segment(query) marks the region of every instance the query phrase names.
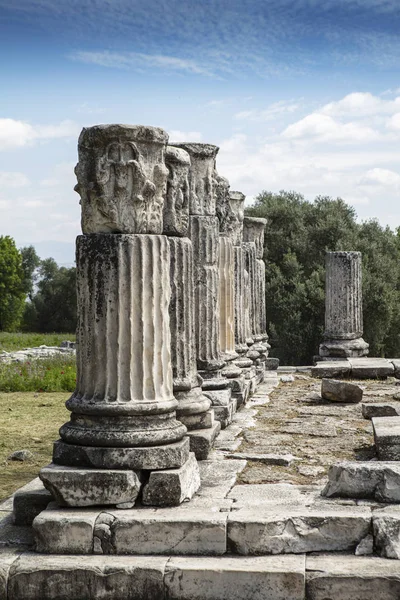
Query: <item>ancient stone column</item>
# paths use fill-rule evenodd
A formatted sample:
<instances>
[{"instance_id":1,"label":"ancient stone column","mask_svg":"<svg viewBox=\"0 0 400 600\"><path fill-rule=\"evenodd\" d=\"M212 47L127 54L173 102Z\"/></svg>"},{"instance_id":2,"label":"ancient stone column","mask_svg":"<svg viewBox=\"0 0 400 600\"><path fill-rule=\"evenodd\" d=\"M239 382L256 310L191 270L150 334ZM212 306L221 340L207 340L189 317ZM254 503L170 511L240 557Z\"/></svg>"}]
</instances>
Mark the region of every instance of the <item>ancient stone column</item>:
<instances>
[{"instance_id":1,"label":"ancient stone column","mask_svg":"<svg viewBox=\"0 0 400 600\"><path fill-rule=\"evenodd\" d=\"M186 427L176 419L177 402L173 394L169 305L171 294L170 274L171 254L168 238L163 235L163 208L168 170L164 163L167 135L162 129L139 126L101 125L82 130L79 140L79 160L76 171L78 181L77 190L81 197L83 235L77 238L77 288L78 310L77 345L77 387L66 405L72 417L60 430L61 441L55 444L53 458L55 465L42 470L40 477L60 502L71 506L105 504L132 506L141 488L141 470L151 471L143 491L142 503L167 507L172 501L166 490L174 468L179 470L182 487L180 501L190 497L200 484L198 467L194 455L189 453ZM67 491L75 489L73 498L66 501ZM91 486L94 472L96 487Z\"/></svg>"},{"instance_id":2,"label":"ancient stone column","mask_svg":"<svg viewBox=\"0 0 400 600\"><path fill-rule=\"evenodd\" d=\"M249 278L250 299L249 308L249 320L251 335L247 342L253 339L255 343L251 344L247 356L253 360L257 367L258 377L258 383L262 380L264 376L266 357L267 359L270 346L267 342L268 338L266 330L265 285L265 266L263 261L264 243L264 234L267 221L265 219L252 217L244 217L244 224L243 235L245 251L245 263Z\"/></svg>"},{"instance_id":3,"label":"ancient stone column","mask_svg":"<svg viewBox=\"0 0 400 600\"><path fill-rule=\"evenodd\" d=\"M216 195L214 175L215 163L218 147L209 144L184 143L172 145L185 149L190 156L189 183L190 194L189 201L189 237L192 243L194 262L194 300L196 351L197 367L203 380L202 387L204 393L211 399L216 419L220 421L223 427L230 423L235 407L232 402L231 393L226 379L221 376L221 370L225 365L220 348L219 245L219 223L216 213Z\"/></svg>"},{"instance_id":4,"label":"ancient stone column","mask_svg":"<svg viewBox=\"0 0 400 600\"><path fill-rule=\"evenodd\" d=\"M369 346L362 338L363 332L362 301L362 268L360 252L340 252L326 252L326 278L325 301L325 325L324 340L320 346L320 357L359 357L367 355Z\"/></svg>"},{"instance_id":5,"label":"ancient stone column","mask_svg":"<svg viewBox=\"0 0 400 600\"><path fill-rule=\"evenodd\" d=\"M232 239L234 251L234 267L235 315L235 350L240 354L247 352L248 348L246 341L245 318L244 264L244 256L242 243L243 239L243 228L245 195L240 192L232 191L229 199L232 211L235 217L231 224L232 230Z\"/></svg>"},{"instance_id":6,"label":"ancient stone column","mask_svg":"<svg viewBox=\"0 0 400 600\"><path fill-rule=\"evenodd\" d=\"M206 459L216 436L220 429L220 424L215 422L210 399L203 395L201 387L202 380L198 375L196 362L193 264L192 243L188 237L189 219L189 192L188 173L190 165L190 156L184 149L168 146L165 158L168 173L166 201L164 205L164 232L168 237L171 255L170 271L171 291L171 301L169 307L171 334L171 347L174 397L179 401L176 413L179 420L187 426L190 443L190 447L198 459Z\"/></svg>"},{"instance_id":7,"label":"ancient stone column","mask_svg":"<svg viewBox=\"0 0 400 600\"><path fill-rule=\"evenodd\" d=\"M214 171L214 181L216 193L216 212L219 222L219 294L220 316L220 350L225 361L231 361L238 356L235 350L235 293L234 289L235 277L235 272L234 249L233 243L236 232L234 229L234 223L236 219L230 203L229 188L229 181Z\"/></svg>"}]
</instances>

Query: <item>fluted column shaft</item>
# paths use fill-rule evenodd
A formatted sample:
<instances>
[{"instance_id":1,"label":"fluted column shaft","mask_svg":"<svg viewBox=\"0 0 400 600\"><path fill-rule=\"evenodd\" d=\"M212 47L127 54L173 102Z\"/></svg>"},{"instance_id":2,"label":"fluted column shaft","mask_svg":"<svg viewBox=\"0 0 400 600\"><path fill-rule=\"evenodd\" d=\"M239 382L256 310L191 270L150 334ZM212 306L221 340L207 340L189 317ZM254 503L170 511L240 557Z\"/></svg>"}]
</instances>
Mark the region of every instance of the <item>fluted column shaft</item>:
<instances>
[{"instance_id":1,"label":"fluted column shaft","mask_svg":"<svg viewBox=\"0 0 400 600\"><path fill-rule=\"evenodd\" d=\"M327 252L326 257L326 290L325 313L325 339L345 339L349 340L361 337L363 333L362 300L362 277L361 252Z\"/></svg>"},{"instance_id":2,"label":"fluted column shaft","mask_svg":"<svg viewBox=\"0 0 400 600\"><path fill-rule=\"evenodd\" d=\"M196 352L198 369L215 370L221 368L224 364L220 356L219 334L220 330L219 291L219 267L218 263L219 247L219 229L217 217L209 216L192 215L189 219L189 236L193 244L194 267L194 292Z\"/></svg>"},{"instance_id":3,"label":"fluted column shaft","mask_svg":"<svg viewBox=\"0 0 400 600\"><path fill-rule=\"evenodd\" d=\"M220 315L220 342L221 352L225 355L236 355L235 350L235 300L234 279L235 273L234 250L232 242L226 235L219 235L219 277Z\"/></svg>"},{"instance_id":4,"label":"fluted column shaft","mask_svg":"<svg viewBox=\"0 0 400 600\"><path fill-rule=\"evenodd\" d=\"M78 308L77 349L77 389L67 404L67 408L72 411L71 421L62 427L60 433L65 442L80 444L112 446L145 446L172 442L181 438L186 429L174 419L177 402L173 396L173 387L170 348L170 329L169 318L170 282L169 278L170 254L167 238L161 235L133 234L92 234L79 236L77 240L77 290Z\"/></svg>"},{"instance_id":5,"label":"fluted column shaft","mask_svg":"<svg viewBox=\"0 0 400 600\"><path fill-rule=\"evenodd\" d=\"M248 319L250 331L246 332L252 336L259 334L259 326L260 320L258 314L258 302L259 296L257 292L257 277L258 273L256 255L256 247L254 242L246 242L243 244L245 260L245 268L248 274L248 291L249 295L248 310Z\"/></svg>"}]
</instances>

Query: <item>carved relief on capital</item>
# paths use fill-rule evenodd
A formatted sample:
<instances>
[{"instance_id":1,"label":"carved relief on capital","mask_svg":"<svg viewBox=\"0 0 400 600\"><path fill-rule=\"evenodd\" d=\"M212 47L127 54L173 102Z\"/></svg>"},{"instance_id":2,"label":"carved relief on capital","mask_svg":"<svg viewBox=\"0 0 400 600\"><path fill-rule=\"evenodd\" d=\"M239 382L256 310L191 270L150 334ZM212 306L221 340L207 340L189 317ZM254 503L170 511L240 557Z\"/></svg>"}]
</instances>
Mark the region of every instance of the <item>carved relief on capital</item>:
<instances>
[{"instance_id":1,"label":"carved relief on capital","mask_svg":"<svg viewBox=\"0 0 400 600\"><path fill-rule=\"evenodd\" d=\"M213 176L216 156L219 150L218 147L210 144L192 143L172 143L171 146L182 148L190 155L191 163L189 171L189 211L191 215L215 216L216 212L216 201L214 189L214 181Z\"/></svg>"},{"instance_id":2,"label":"carved relief on capital","mask_svg":"<svg viewBox=\"0 0 400 600\"><path fill-rule=\"evenodd\" d=\"M166 132L159 128L139 126L115 125L100 125L83 129L79 138L78 147L79 161L75 169L78 182L75 190L81 195L82 217L82 233L142 233L161 234L163 230L163 208L168 171L164 163L164 155L168 136Z\"/></svg>"},{"instance_id":3,"label":"carved relief on capital","mask_svg":"<svg viewBox=\"0 0 400 600\"><path fill-rule=\"evenodd\" d=\"M230 185L228 180L224 177L218 174L219 173L214 169L213 179L214 177L214 190L216 201L216 212L219 222L219 231L226 234L231 240L233 242L232 238L234 230L234 226L236 219L230 203Z\"/></svg>"},{"instance_id":4,"label":"carved relief on capital","mask_svg":"<svg viewBox=\"0 0 400 600\"><path fill-rule=\"evenodd\" d=\"M163 229L164 234L183 237L187 235L189 223L189 180L190 156L184 149L171 146L167 146L165 157L165 162L168 169L167 187L166 196L163 213L164 220Z\"/></svg>"},{"instance_id":5,"label":"carved relief on capital","mask_svg":"<svg viewBox=\"0 0 400 600\"><path fill-rule=\"evenodd\" d=\"M245 216L244 218L243 239L244 242L254 242L256 246L256 258L260 259L263 258L264 246L264 237L267 220L262 218L258 218Z\"/></svg>"},{"instance_id":6,"label":"carved relief on capital","mask_svg":"<svg viewBox=\"0 0 400 600\"><path fill-rule=\"evenodd\" d=\"M238 246L242 244L243 238L244 205L245 197L243 193L236 191L230 191L229 196L229 201L234 217L231 223L231 227L232 231L231 236L234 246Z\"/></svg>"}]
</instances>

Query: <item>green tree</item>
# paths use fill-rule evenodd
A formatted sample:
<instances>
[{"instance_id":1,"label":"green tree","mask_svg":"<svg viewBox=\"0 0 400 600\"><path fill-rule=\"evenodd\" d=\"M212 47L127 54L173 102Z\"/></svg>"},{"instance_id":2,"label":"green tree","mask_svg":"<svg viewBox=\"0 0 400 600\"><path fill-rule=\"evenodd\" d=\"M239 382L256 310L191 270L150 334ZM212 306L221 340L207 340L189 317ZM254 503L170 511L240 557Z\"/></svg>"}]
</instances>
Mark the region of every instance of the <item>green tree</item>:
<instances>
[{"instance_id":1,"label":"green tree","mask_svg":"<svg viewBox=\"0 0 400 600\"><path fill-rule=\"evenodd\" d=\"M283 364L309 364L313 356L318 353L318 346L322 339L324 327L325 267L325 251L348 250L361 250L363 257L363 289L364 337L370 344L370 354L377 356L400 356L400 317L397 308L400 302L400 232L395 233L389 228L384 228L375 220L360 224L356 220L356 212L341 199L319 196L312 202L307 202L300 193L282 191L277 194L265 191L257 196L254 206L247 209L247 214L267 218L264 254L266 266L266 293L268 328L273 348L271 354L279 357Z\"/></svg>"},{"instance_id":2,"label":"green tree","mask_svg":"<svg viewBox=\"0 0 400 600\"><path fill-rule=\"evenodd\" d=\"M50 332L73 332L76 327L76 267L69 268L59 267L52 257L41 261L38 272L37 291L33 296L31 302L27 303L24 319L24 329L43 333Z\"/></svg>"},{"instance_id":3,"label":"green tree","mask_svg":"<svg viewBox=\"0 0 400 600\"><path fill-rule=\"evenodd\" d=\"M33 289L38 276L38 269L41 263L40 259L36 252L35 248L31 244L31 246L21 248L20 250L22 258L22 267L24 275L23 282L23 287L24 291L28 296L30 300L32 299Z\"/></svg>"},{"instance_id":4,"label":"green tree","mask_svg":"<svg viewBox=\"0 0 400 600\"><path fill-rule=\"evenodd\" d=\"M23 282L24 278L24 274L22 266L22 258L21 254L16 247L14 240L8 236L0 236L0 331L13 331L19 328L24 308L25 296Z\"/></svg>"}]
</instances>

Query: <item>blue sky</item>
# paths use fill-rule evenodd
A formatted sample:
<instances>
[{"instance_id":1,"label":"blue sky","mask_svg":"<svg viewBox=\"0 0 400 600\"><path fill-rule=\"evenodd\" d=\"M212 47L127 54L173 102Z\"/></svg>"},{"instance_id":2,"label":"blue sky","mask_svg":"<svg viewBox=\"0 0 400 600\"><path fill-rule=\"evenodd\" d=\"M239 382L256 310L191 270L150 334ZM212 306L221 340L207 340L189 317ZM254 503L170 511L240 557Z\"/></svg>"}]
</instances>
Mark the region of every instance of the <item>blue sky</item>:
<instances>
[{"instance_id":1,"label":"blue sky","mask_svg":"<svg viewBox=\"0 0 400 600\"><path fill-rule=\"evenodd\" d=\"M33 243L42 257L53 256L61 263L72 263L75 236L80 232L79 196L73 191L77 138L82 127L100 123L139 123L164 127L175 141L200 141L219 144L218 170L230 180L232 189L244 191L249 201L262 190L293 189L312 199L319 194L341 197L355 207L360 219L377 218L383 225L400 226L400 4L395 0L83 0L0 0L0 234L13 236L19 246Z\"/></svg>"}]
</instances>

